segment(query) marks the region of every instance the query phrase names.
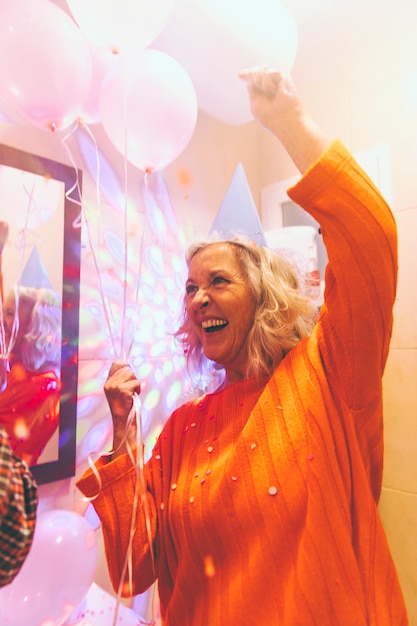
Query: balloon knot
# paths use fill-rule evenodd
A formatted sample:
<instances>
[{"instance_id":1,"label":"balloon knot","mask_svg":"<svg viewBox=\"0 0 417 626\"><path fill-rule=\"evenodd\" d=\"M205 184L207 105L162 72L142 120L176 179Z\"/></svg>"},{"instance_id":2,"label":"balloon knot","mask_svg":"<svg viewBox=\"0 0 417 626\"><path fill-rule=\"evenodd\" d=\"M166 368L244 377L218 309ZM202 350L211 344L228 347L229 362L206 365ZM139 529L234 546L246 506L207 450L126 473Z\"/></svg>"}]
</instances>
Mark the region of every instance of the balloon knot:
<instances>
[{"instance_id":1,"label":"balloon knot","mask_svg":"<svg viewBox=\"0 0 417 626\"><path fill-rule=\"evenodd\" d=\"M53 132L55 132L57 129L55 122L51 122L50 125L50 130Z\"/></svg>"}]
</instances>

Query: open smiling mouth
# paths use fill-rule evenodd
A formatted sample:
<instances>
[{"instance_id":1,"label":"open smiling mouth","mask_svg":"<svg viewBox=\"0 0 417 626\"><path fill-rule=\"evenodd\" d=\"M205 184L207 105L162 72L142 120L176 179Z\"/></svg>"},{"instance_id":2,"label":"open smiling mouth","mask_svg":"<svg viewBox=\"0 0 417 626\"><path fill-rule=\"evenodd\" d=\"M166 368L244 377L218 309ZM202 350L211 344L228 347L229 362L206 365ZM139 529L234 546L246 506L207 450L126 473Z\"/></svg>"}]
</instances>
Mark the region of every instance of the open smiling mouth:
<instances>
[{"instance_id":1,"label":"open smiling mouth","mask_svg":"<svg viewBox=\"0 0 417 626\"><path fill-rule=\"evenodd\" d=\"M211 320L207 320L203 322L202 323L202 327L204 331L204 332L209 333L217 332L224 329L228 324L227 320L213 319Z\"/></svg>"}]
</instances>

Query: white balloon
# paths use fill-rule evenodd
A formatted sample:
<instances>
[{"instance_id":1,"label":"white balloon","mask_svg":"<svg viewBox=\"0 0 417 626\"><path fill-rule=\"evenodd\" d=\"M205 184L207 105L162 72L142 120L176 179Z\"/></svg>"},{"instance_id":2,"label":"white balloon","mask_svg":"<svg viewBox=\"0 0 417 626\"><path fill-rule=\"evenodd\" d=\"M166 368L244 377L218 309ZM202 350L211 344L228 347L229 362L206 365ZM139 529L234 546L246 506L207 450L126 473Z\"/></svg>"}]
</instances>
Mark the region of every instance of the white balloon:
<instances>
[{"instance_id":1,"label":"white balloon","mask_svg":"<svg viewBox=\"0 0 417 626\"><path fill-rule=\"evenodd\" d=\"M143 48L149 45L162 31L169 19L174 8L175 0L66 0L74 18L85 35L95 43L114 53L123 53L132 49Z\"/></svg>"},{"instance_id":2,"label":"white balloon","mask_svg":"<svg viewBox=\"0 0 417 626\"><path fill-rule=\"evenodd\" d=\"M51 510L38 515L32 547L26 560L14 581L0 590L0 623L4 626L62 626L81 602L93 582L97 567L98 553L95 533L86 520L76 512L65 510Z\"/></svg>"},{"instance_id":3,"label":"white balloon","mask_svg":"<svg viewBox=\"0 0 417 626\"><path fill-rule=\"evenodd\" d=\"M297 45L297 28L294 20L286 8L277 0L241 0L237 2L222 0L179 0L170 21L162 33L153 43L153 47L166 52L179 61L190 75L196 90L200 109L227 123L242 124L252 119L246 89L246 84L238 78L238 72L247 67L266 64L284 72L290 72L296 57Z\"/></svg>"},{"instance_id":4,"label":"white balloon","mask_svg":"<svg viewBox=\"0 0 417 626\"><path fill-rule=\"evenodd\" d=\"M169 55L157 50L146 49L132 58L120 59L105 77L100 96L100 115L104 129L116 148L132 163L144 171L152 171L162 169L171 162L184 150L194 131L197 118L197 100L193 84L183 67Z\"/></svg>"}]
</instances>

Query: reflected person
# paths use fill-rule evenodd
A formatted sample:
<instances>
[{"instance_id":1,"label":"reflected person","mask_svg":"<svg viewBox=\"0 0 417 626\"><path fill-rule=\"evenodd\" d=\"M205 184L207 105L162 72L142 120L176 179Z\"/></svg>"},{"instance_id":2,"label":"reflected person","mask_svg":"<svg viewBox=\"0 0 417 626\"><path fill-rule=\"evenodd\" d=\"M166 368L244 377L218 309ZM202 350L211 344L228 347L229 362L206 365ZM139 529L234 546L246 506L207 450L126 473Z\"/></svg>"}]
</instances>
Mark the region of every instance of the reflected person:
<instances>
[{"instance_id":1,"label":"reflected person","mask_svg":"<svg viewBox=\"0 0 417 626\"><path fill-rule=\"evenodd\" d=\"M290 198L319 222L328 257L324 299L319 315L303 293L296 274L284 259L265 247L237 239L197 243L188 250L183 319L178 332L190 368L211 368L224 373L221 385L176 409L167 421L145 467L146 490L135 520L130 576L126 577L123 594L139 594L157 580L163 626L235 626L244 624L294 626L404 626L408 623L402 593L378 512L383 462L382 379L390 342L397 275L397 244L395 219L378 190L341 141L329 139L309 116L290 77L260 69L245 73L253 116L278 138L300 171L301 179L288 191ZM140 393L140 382L126 363L113 363L105 387L114 426L113 454L97 460L100 483L89 469L77 485L91 500L102 522L107 561L113 584L118 589L130 537L136 473L122 440L134 393Z\"/></svg>"},{"instance_id":2,"label":"reflected person","mask_svg":"<svg viewBox=\"0 0 417 626\"><path fill-rule=\"evenodd\" d=\"M62 317L61 300L53 290L44 288L35 288L19 286L6 295L2 303L2 339L3 347L1 358L3 386L0 395L0 423L8 433L9 441L14 453L31 465L36 464L46 445L59 425L61 338L61 321ZM0 234L7 232L3 222L0 226Z\"/></svg>"}]
</instances>

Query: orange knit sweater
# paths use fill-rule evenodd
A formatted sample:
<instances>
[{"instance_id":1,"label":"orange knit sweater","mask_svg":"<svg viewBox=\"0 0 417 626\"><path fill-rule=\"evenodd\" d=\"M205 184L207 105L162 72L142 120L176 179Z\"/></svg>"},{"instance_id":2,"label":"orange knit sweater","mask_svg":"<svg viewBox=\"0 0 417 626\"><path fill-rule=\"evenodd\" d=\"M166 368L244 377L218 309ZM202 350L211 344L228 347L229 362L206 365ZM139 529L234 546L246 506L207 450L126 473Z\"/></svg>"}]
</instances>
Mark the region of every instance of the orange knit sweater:
<instances>
[{"instance_id":1,"label":"orange knit sweater","mask_svg":"<svg viewBox=\"0 0 417 626\"><path fill-rule=\"evenodd\" d=\"M389 346L396 281L396 233L394 219L379 193L340 142L335 142L288 194L319 221L330 261L326 273L325 303L311 338L301 341L283 360L262 390L257 379L239 382L218 393L208 394L176 410L167 422L146 467L150 515L163 622L167 626L403 626L408 624L401 590L376 508L381 486L383 448L381 380ZM102 490L94 505L102 521L110 574L117 588L127 544L135 475L126 455L106 465L101 463ZM133 594L144 590L155 580L143 516L140 512L133 550ZM77 484L89 497L97 492L96 478L89 472Z\"/></svg>"}]
</instances>

